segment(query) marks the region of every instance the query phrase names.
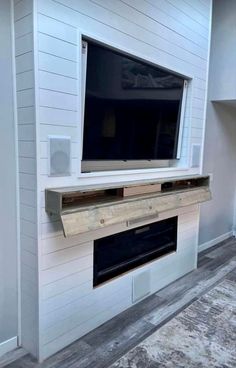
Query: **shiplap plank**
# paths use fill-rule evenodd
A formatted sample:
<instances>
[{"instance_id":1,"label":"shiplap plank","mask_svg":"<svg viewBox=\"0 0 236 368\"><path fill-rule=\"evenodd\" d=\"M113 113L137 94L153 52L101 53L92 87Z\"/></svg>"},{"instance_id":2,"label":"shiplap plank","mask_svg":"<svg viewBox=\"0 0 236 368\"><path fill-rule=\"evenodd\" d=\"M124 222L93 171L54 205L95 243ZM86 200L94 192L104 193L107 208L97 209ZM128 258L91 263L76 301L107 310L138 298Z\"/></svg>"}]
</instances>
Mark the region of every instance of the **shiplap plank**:
<instances>
[{"instance_id":1,"label":"shiplap plank","mask_svg":"<svg viewBox=\"0 0 236 368\"><path fill-rule=\"evenodd\" d=\"M154 0L152 3L148 1L130 0L121 0L130 6L138 9L141 13L146 15L155 21L158 22L168 28L171 28L172 31L188 39L193 42L197 45L206 50L207 50L207 40L202 35L195 31L195 24L193 28L190 21L185 22L181 17L178 17L178 11L166 1L164 0L158 2Z\"/></svg>"},{"instance_id":2,"label":"shiplap plank","mask_svg":"<svg viewBox=\"0 0 236 368\"><path fill-rule=\"evenodd\" d=\"M88 3L79 3L70 1L67 5L70 4L69 7L63 7L63 11L60 11L60 18L67 23L69 22L74 25L78 25L85 34L90 35L92 30L93 34L99 38L104 40L104 34L106 34L106 39L107 43L112 45L116 44L117 47L140 57L145 55L145 59L155 62L159 59L160 65L185 75L197 75L201 76L205 74L205 66L202 68L189 62L189 60L183 60L182 56L177 57L172 52L163 50L153 46L151 41L144 42L129 34L128 29L127 32L120 32L121 27L120 23L115 18L116 27L110 26L103 22L95 21L88 16L86 16L79 12L82 5L88 8ZM47 9L51 8L53 13L53 4L51 3L46 4L41 0L39 7L46 7ZM109 14L106 14L107 22L113 21ZM73 3L73 7L79 11L76 11L70 7ZM128 49L124 49L124 45L129 45ZM57 12L60 8L59 2L57 6ZM142 34L144 32L139 30L138 35ZM137 50L141 51L137 54Z\"/></svg>"},{"instance_id":3,"label":"shiplap plank","mask_svg":"<svg viewBox=\"0 0 236 368\"><path fill-rule=\"evenodd\" d=\"M18 124L24 124L22 125L29 124L33 124L35 119L35 115L34 106L30 106L32 107L27 107L19 109L18 110L17 112L18 116Z\"/></svg>"},{"instance_id":4,"label":"shiplap plank","mask_svg":"<svg viewBox=\"0 0 236 368\"><path fill-rule=\"evenodd\" d=\"M205 2L205 3L200 0L196 0L193 4L193 1L189 0L185 0L186 3L191 6L202 15L205 19L209 19L210 9L210 1Z\"/></svg>"},{"instance_id":5,"label":"shiplap plank","mask_svg":"<svg viewBox=\"0 0 236 368\"><path fill-rule=\"evenodd\" d=\"M78 117L76 111L64 110L52 108L44 107L40 106L39 111L39 119L42 124L52 125L55 126L76 127L78 124ZM58 128L54 127L56 128L51 128L56 130Z\"/></svg>"},{"instance_id":6,"label":"shiplap plank","mask_svg":"<svg viewBox=\"0 0 236 368\"><path fill-rule=\"evenodd\" d=\"M202 124L203 126L202 121L202 120L198 118L193 118L191 124L192 127L197 128L202 128Z\"/></svg>"},{"instance_id":7,"label":"shiplap plank","mask_svg":"<svg viewBox=\"0 0 236 368\"><path fill-rule=\"evenodd\" d=\"M67 0L66 4L73 10L77 12L77 17L82 16L79 14L87 14L89 18L96 19L100 24L102 19L102 24L106 25L115 30L119 30L120 32L133 37L133 42L137 39L137 35L139 35L139 42L141 41L152 49L153 53L156 52L161 56L165 53L167 53L171 59L171 56L175 58L176 62L180 61L184 62L188 59L188 63L193 65L197 70L205 69L205 63L200 59L196 61L196 57L191 54L187 52L182 48L177 47L176 44L171 47L172 50L170 54L170 43L157 35L154 35L146 30L140 26L130 22L125 19L117 14L113 12L111 18L111 13L106 9L101 7L94 3L84 0L80 0L79 4L76 0ZM57 0L58 4L63 4L63 0Z\"/></svg>"},{"instance_id":8,"label":"shiplap plank","mask_svg":"<svg viewBox=\"0 0 236 368\"><path fill-rule=\"evenodd\" d=\"M18 137L19 141L35 141L35 128L34 124L25 124L27 125L20 124L18 128Z\"/></svg>"},{"instance_id":9,"label":"shiplap plank","mask_svg":"<svg viewBox=\"0 0 236 368\"><path fill-rule=\"evenodd\" d=\"M120 300L120 304L113 307L108 310L106 310L92 318L80 325L75 327L69 331L65 334L57 337L56 339L49 343L43 346L43 357L46 358L62 348L66 345L68 345L79 337L84 335L93 329L102 324L109 319L120 313L129 307L129 301L126 297L124 300Z\"/></svg>"},{"instance_id":10,"label":"shiplap plank","mask_svg":"<svg viewBox=\"0 0 236 368\"><path fill-rule=\"evenodd\" d=\"M202 111L204 110L205 102L203 99L201 99L194 97L192 103L192 107L195 108L201 109Z\"/></svg>"},{"instance_id":11,"label":"shiplap plank","mask_svg":"<svg viewBox=\"0 0 236 368\"><path fill-rule=\"evenodd\" d=\"M37 257L36 255L32 253L27 250L23 249L21 253L22 260L24 261L21 261L25 264L31 265L30 266L31 268L36 269L37 267ZM35 285L34 286L35 288Z\"/></svg>"},{"instance_id":12,"label":"shiplap plank","mask_svg":"<svg viewBox=\"0 0 236 368\"><path fill-rule=\"evenodd\" d=\"M35 207L24 204L21 204L21 218L27 221L29 221L35 223L37 222L37 215Z\"/></svg>"},{"instance_id":13,"label":"shiplap plank","mask_svg":"<svg viewBox=\"0 0 236 368\"><path fill-rule=\"evenodd\" d=\"M87 282L81 281L84 277L81 276L78 287L72 288L67 291L68 292L58 294L43 301L43 315L45 316L45 320L50 318L49 314L52 312L57 310L61 317L64 308L74 303L77 305L79 301L81 307L84 308L94 303L94 299L100 299L107 298L111 295L128 286L130 289L131 285L126 281L132 279L131 275L132 274L128 273L119 279L114 279L109 283L104 284L103 287L93 289L92 279L88 279ZM50 312L48 312L48 308L44 308L47 303L50 303ZM86 271L89 277L92 275ZM82 295L80 295L79 289L80 290ZM130 295L126 297L129 299ZM87 287L87 292L86 289L86 285Z\"/></svg>"},{"instance_id":14,"label":"shiplap plank","mask_svg":"<svg viewBox=\"0 0 236 368\"><path fill-rule=\"evenodd\" d=\"M193 8L189 9L188 4L186 4L183 0L179 0L177 3L175 0L148 0L149 3L159 8L164 8L170 15L174 17L178 17L178 20L180 23L187 24L190 29L207 40L208 36L208 25L206 20L201 18L200 14L196 13Z\"/></svg>"},{"instance_id":15,"label":"shiplap plank","mask_svg":"<svg viewBox=\"0 0 236 368\"><path fill-rule=\"evenodd\" d=\"M30 70L33 70L33 55L32 51L31 51L23 55L21 55L16 57L16 74L23 73Z\"/></svg>"},{"instance_id":16,"label":"shiplap plank","mask_svg":"<svg viewBox=\"0 0 236 368\"><path fill-rule=\"evenodd\" d=\"M42 298L44 301L44 307L47 314L54 306L58 304L58 300L62 299L69 301L69 294L75 297L75 295L82 297L91 292L93 287L92 282L93 275L93 271L90 267L89 269L79 272L75 273L57 281L56 282L45 285L42 290ZM50 308L48 303L52 306ZM87 280L84 283L83 280ZM76 289L76 292L73 290Z\"/></svg>"},{"instance_id":17,"label":"shiplap plank","mask_svg":"<svg viewBox=\"0 0 236 368\"><path fill-rule=\"evenodd\" d=\"M70 302L59 308L43 316L43 327L46 334L48 333L47 329L51 327L52 328L56 326L58 330L58 324L63 322L63 318L64 319L70 318L71 315L78 314L81 316L77 318L77 322L82 322L86 320L85 315L82 311L87 310L86 317L88 312L92 318L91 311L95 314L90 305L88 305L84 308L83 302L91 297L91 290L88 286L88 284L84 284L82 288L76 288L75 292L78 292L77 296L81 296L82 297L74 301ZM64 323L64 326L67 330L71 328L67 324L66 328ZM90 291L90 295L85 294ZM94 297L92 303L94 303L95 299Z\"/></svg>"},{"instance_id":18,"label":"shiplap plank","mask_svg":"<svg viewBox=\"0 0 236 368\"><path fill-rule=\"evenodd\" d=\"M31 206L36 208L36 194L35 190L28 189L23 187L21 187L19 193L20 191L20 204Z\"/></svg>"},{"instance_id":19,"label":"shiplap plank","mask_svg":"<svg viewBox=\"0 0 236 368\"><path fill-rule=\"evenodd\" d=\"M48 90L40 89L39 102L41 107L59 108L57 109L72 111L77 111L78 108L77 103L77 96L61 92L50 91Z\"/></svg>"},{"instance_id":20,"label":"shiplap plank","mask_svg":"<svg viewBox=\"0 0 236 368\"><path fill-rule=\"evenodd\" d=\"M196 76L196 78L194 78L193 82L195 87L198 88L202 88L200 89L206 90L206 82L207 84L206 76L203 80L202 78Z\"/></svg>"},{"instance_id":21,"label":"shiplap plank","mask_svg":"<svg viewBox=\"0 0 236 368\"><path fill-rule=\"evenodd\" d=\"M29 107L33 105L34 105L34 89L30 88L29 89L20 91L17 92L17 107L20 108L25 107Z\"/></svg>"},{"instance_id":22,"label":"shiplap plank","mask_svg":"<svg viewBox=\"0 0 236 368\"><path fill-rule=\"evenodd\" d=\"M42 290L43 300L43 314L47 315L53 311L58 307L60 308L79 299L92 292L93 288L93 270L91 267L82 271L74 273L68 276L43 286Z\"/></svg>"},{"instance_id":23,"label":"shiplap plank","mask_svg":"<svg viewBox=\"0 0 236 368\"><path fill-rule=\"evenodd\" d=\"M50 269L44 270L41 272L42 280L42 285L50 283L67 276L80 270L81 271L90 267L91 265L91 256L89 255L90 256L85 256L66 263L58 266L56 266Z\"/></svg>"},{"instance_id":24,"label":"shiplap plank","mask_svg":"<svg viewBox=\"0 0 236 368\"><path fill-rule=\"evenodd\" d=\"M21 244L22 249L24 249L36 255L37 255L37 240L24 235L25 234L21 234L20 238Z\"/></svg>"},{"instance_id":25,"label":"shiplap plank","mask_svg":"<svg viewBox=\"0 0 236 368\"><path fill-rule=\"evenodd\" d=\"M40 51L53 55L69 60L75 62L77 61L77 46L73 44L67 42L48 35L42 34L44 33L39 33L38 36L38 47L39 51Z\"/></svg>"},{"instance_id":26,"label":"shiplap plank","mask_svg":"<svg viewBox=\"0 0 236 368\"><path fill-rule=\"evenodd\" d=\"M23 301L25 309L25 312L23 316L22 317L22 321L27 320L27 316L29 316L29 319L32 320L36 315L36 311L37 307L35 304L33 308L32 309L33 303L33 299L32 297L25 294L23 294L24 301ZM25 266L23 266L22 269L22 274L24 278L27 274L25 271ZM33 281L32 278L31 281L34 282L35 286L36 288L37 286L37 279ZM27 277L27 280L30 280L30 277Z\"/></svg>"},{"instance_id":27,"label":"shiplap plank","mask_svg":"<svg viewBox=\"0 0 236 368\"><path fill-rule=\"evenodd\" d=\"M76 27L74 27L68 24L66 24L62 22L47 16L39 13L38 16L38 31L54 37L71 43L72 44L77 45L77 31Z\"/></svg>"},{"instance_id":28,"label":"shiplap plank","mask_svg":"<svg viewBox=\"0 0 236 368\"><path fill-rule=\"evenodd\" d=\"M15 4L14 9L14 18L15 22L28 15L32 13L32 10L33 4L32 0L23 0Z\"/></svg>"},{"instance_id":29,"label":"shiplap plank","mask_svg":"<svg viewBox=\"0 0 236 368\"><path fill-rule=\"evenodd\" d=\"M32 238L35 238L36 236L36 224L30 221L26 220L25 220L22 218L20 219L21 233Z\"/></svg>"},{"instance_id":30,"label":"shiplap plank","mask_svg":"<svg viewBox=\"0 0 236 368\"><path fill-rule=\"evenodd\" d=\"M19 141L18 145L19 157L19 158L23 157L28 158L35 158L36 154L35 146L34 142L23 141Z\"/></svg>"},{"instance_id":31,"label":"shiplap plank","mask_svg":"<svg viewBox=\"0 0 236 368\"><path fill-rule=\"evenodd\" d=\"M15 37L17 38L22 36L28 33L32 27L33 22L32 17L32 13L31 13L26 16L18 21L16 21L14 26L15 28Z\"/></svg>"},{"instance_id":32,"label":"shiplap plank","mask_svg":"<svg viewBox=\"0 0 236 368\"><path fill-rule=\"evenodd\" d=\"M51 135L58 135L69 136L71 137L71 141L77 143L78 128L75 126L64 126L58 125L56 129L54 125L41 124L40 136L40 140L46 142L48 141L48 136ZM64 110L58 109L58 113L65 111L67 112L69 111L70 113L70 110ZM65 179L66 178L62 179L65 180Z\"/></svg>"},{"instance_id":33,"label":"shiplap plank","mask_svg":"<svg viewBox=\"0 0 236 368\"><path fill-rule=\"evenodd\" d=\"M153 32L150 32L144 27L138 23L134 23L119 15L124 13L122 11L115 12L113 6L109 8L113 9L111 18L110 13L106 6L110 3L106 0L102 1L100 0L96 0L89 4L84 0L81 2L79 7L76 5L74 0L70 0L71 7L76 10L88 14L93 18L98 20L102 19L105 24L113 28L118 29L117 24L120 24L122 30L124 29L126 33L135 37L139 33L139 40L146 43L152 45L156 44L158 49L168 53L171 47L174 56L175 55L178 59L187 60L194 65L202 66L206 64L200 57L195 56L183 47L179 47L176 42L172 43L167 39L162 38L159 34L153 34ZM96 6L98 2L101 6ZM125 13L127 16L127 11Z\"/></svg>"},{"instance_id":34,"label":"shiplap plank","mask_svg":"<svg viewBox=\"0 0 236 368\"><path fill-rule=\"evenodd\" d=\"M76 79L77 77L77 63L57 57L53 55L46 54L42 52L39 52L39 70L51 72L55 74L58 74L64 76L70 77Z\"/></svg>"},{"instance_id":35,"label":"shiplap plank","mask_svg":"<svg viewBox=\"0 0 236 368\"><path fill-rule=\"evenodd\" d=\"M201 11L201 8L198 6L197 5L196 1L190 4L184 0L179 0L177 5L175 0L168 0L174 7L178 6L179 9L189 18L189 17L194 20L197 24L198 28L200 24L201 30L205 30L204 29L208 32L209 20L205 12L204 15Z\"/></svg>"},{"instance_id":36,"label":"shiplap plank","mask_svg":"<svg viewBox=\"0 0 236 368\"><path fill-rule=\"evenodd\" d=\"M21 73L16 75L16 83L17 91L20 91L26 89L33 89L34 87L34 75L33 71L27 71L29 72Z\"/></svg>"},{"instance_id":37,"label":"shiplap plank","mask_svg":"<svg viewBox=\"0 0 236 368\"><path fill-rule=\"evenodd\" d=\"M36 174L36 162L34 158L24 157L20 157L19 160L19 171L20 173L33 174L31 175Z\"/></svg>"},{"instance_id":38,"label":"shiplap plank","mask_svg":"<svg viewBox=\"0 0 236 368\"><path fill-rule=\"evenodd\" d=\"M27 189L34 191L36 188L36 179L35 175L32 175L23 173L19 173L19 182L20 188Z\"/></svg>"},{"instance_id":39,"label":"shiplap plank","mask_svg":"<svg viewBox=\"0 0 236 368\"><path fill-rule=\"evenodd\" d=\"M49 72L40 71L39 74L39 84L40 88L45 89L51 90L52 91L63 92L75 95L77 94L77 80L75 79L53 74Z\"/></svg>"},{"instance_id":40,"label":"shiplap plank","mask_svg":"<svg viewBox=\"0 0 236 368\"><path fill-rule=\"evenodd\" d=\"M93 2L111 11L126 19L130 22L138 25L144 29L148 30L153 34L157 36L157 38L161 38L169 42L169 45L173 45L178 47L188 52L193 55L197 56L205 60L207 59L207 55L206 50L196 44L185 37L177 33L158 22L158 18L154 19L146 15L133 6L130 6L131 2L126 4L125 2L117 1L112 2L112 3L108 0L93 0Z\"/></svg>"},{"instance_id":41,"label":"shiplap plank","mask_svg":"<svg viewBox=\"0 0 236 368\"><path fill-rule=\"evenodd\" d=\"M49 268L57 266L61 264L64 264L78 258L79 257L84 257L90 255L92 255L93 251L93 244L91 241L90 243L86 243L82 245L79 245L68 248L63 250L59 250L55 252L47 254L42 256L42 269L49 269Z\"/></svg>"},{"instance_id":42,"label":"shiplap plank","mask_svg":"<svg viewBox=\"0 0 236 368\"><path fill-rule=\"evenodd\" d=\"M191 137L196 138L202 138L203 134L203 132L202 128L198 128L192 127L191 132Z\"/></svg>"},{"instance_id":43,"label":"shiplap plank","mask_svg":"<svg viewBox=\"0 0 236 368\"><path fill-rule=\"evenodd\" d=\"M33 47L33 34L31 33L29 33L25 35L18 38L16 44L15 48L15 52L16 56L19 56L27 53L31 51L32 51Z\"/></svg>"},{"instance_id":44,"label":"shiplap plank","mask_svg":"<svg viewBox=\"0 0 236 368\"><path fill-rule=\"evenodd\" d=\"M59 316L57 315L57 319L56 323L52 326L44 330L44 338L45 344L55 339L57 336L62 335L70 330L83 323L83 322L95 317L99 314L108 309L116 305L127 296L130 290L130 286L124 285L124 287L118 291L114 292L107 297L100 298L89 298L89 300L85 300L88 298L83 298L83 302L80 301L80 309L73 308L73 314L69 311L64 310L63 312L64 318L59 318L63 316Z\"/></svg>"},{"instance_id":45,"label":"shiplap plank","mask_svg":"<svg viewBox=\"0 0 236 368\"><path fill-rule=\"evenodd\" d=\"M27 279L27 280L31 280L36 286L38 279L34 269L28 265L23 262L22 261L22 266L21 270L23 277ZM34 304L33 302L32 306ZM36 309L36 306L35 307Z\"/></svg>"},{"instance_id":46,"label":"shiplap plank","mask_svg":"<svg viewBox=\"0 0 236 368\"><path fill-rule=\"evenodd\" d=\"M188 24L181 22L174 13L171 17L169 9L166 10L166 5L169 5L164 3L161 7L157 8L153 6L149 3L145 1L133 0L123 0L122 3L127 3L131 7L158 23L165 27L165 28L170 29L174 32L187 39L196 43L197 45L202 46L207 50L207 40L200 35L195 32L191 28ZM43 1L41 0L39 6L39 11L46 15L49 15L53 18L55 18L54 4L50 1ZM76 22L71 22L65 13L65 17L61 20L68 24L72 24L76 26ZM145 17L142 23L145 24Z\"/></svg>"}]
</instances>

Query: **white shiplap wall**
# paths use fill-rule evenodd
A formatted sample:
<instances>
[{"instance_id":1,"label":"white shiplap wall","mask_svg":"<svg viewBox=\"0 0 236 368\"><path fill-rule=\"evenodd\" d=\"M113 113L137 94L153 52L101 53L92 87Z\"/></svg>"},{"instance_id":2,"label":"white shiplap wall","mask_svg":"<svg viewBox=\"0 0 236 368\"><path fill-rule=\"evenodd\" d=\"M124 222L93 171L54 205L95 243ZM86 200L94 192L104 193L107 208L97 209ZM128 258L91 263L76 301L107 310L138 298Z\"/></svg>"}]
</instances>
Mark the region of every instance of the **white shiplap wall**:
<instances>
[{"instance_id":1,"label":"white shiplap wall","mask_svg":"<svg viewBox=\"0 0 236 368\"><path fill-rule=\"evenodd\" d=\"M180 175L186 174L186 170L191 174L199 173L200 168L189 168L192 144L202 144L203 138L203 127L208 54L210 13L211 5L210 0L203 4L197 0L193 2L160 0L156 1L118 0L113 1L103 0L38 0L38 7L39 95L39 112L41 149L43 153L41 158L42 190L47 186L68 185L128 180ZM167 169L133 170L81 174L80 170L81 150L81 133L82 129L81 114L81 52L80 48L81 34L96 39L132 54L153 62L190 78L187 95L183 134L183 141L181 153L181 160L177 161L174 168ZM47 138L49 134L68 135L72 136L72 176L61 179L47 177Z\"/></svg>"},{"instance_id":2,"label":"white shiplap wall","mask_svg":"<svg viewBox=\"0 0 236 368\"><path fill-rule=\"evenodd\" d=\"M152 178L199 173L200 169L189 169L191 147L193 143L202 145L208 57L211 0L15 0L16 61L18 109L21 212L22 281L23 330L25 347L41 360L46 358L123 310L132 305L132 277L144 269L149 269L151 274L151 288L154 292L195 267L196 263L199 208L195 206L165 213L161 218L179 215L178 244L177 252L116 279L96 289L92 287L93 239L127 229L126 225L122 224L67 239L63 237L61 224L57 216L49 217L45 211L44 191L46 187L103 183L126 180ZM109 173L80 174L81 146L81 33L174 71L190 78L186 104L181 159L176 168L139 170ZM48 135L72 136L72 176L56 178L48 176Z\"/></svg>"},{"instance_id":3,"label":"white shiplap wall","mask_svg":"<svg viewBox=\"0 0 236 368\"><path fill-rule=\"evenodd\" d=\"M132 305L132 287L133 277L144 270L149 270L151 278L151 293L153 293L196 267L198 228L199 215L198 206L192 206L176 211L170 211L160 216L159 220L173 216L178 215L178 248L177 253L171 254L158 260L143 266L133 271L111 281L93 290L93 240L117 232L128 229L125 223L67 239L63 237L62 230L58 227L56 234L49 230L44 235L41 243L42 253L41 287L42 291L42 312L40 319L42 338L41 354L43 359L49 356ZM137 225L145 225L144 221Z\"/></svg>"},{"instance_id":4,"label":"white shiplap wall","mask_svg":"<svg viewBox=\"0 0 236 368\"><path fill-rule=\"evenodd\" d=\"M63 237L61 224L57 217L49 218L45 212L44 191L46 187L73 185L150 178L198 173L200 169L188 169L192 143L202 144L207 70L208 62L209 28L211 0L112 0L37 0L37 50L38 60L36 73L38 78L37 102L39 132L38 141L40 146L39 169L39 183L41 195L41 237L39 241L41 306L40 321L40 358L44 359L128 307L132 305L132 277L143 269L151 269L152 293L196 267L196 251L198 231L198 206L167 213L162 218L179 213L178 252L136 270L94 290L92 285L93 239L127 229L124 223L102 230L67 239ZM190 78L186 104L182 157L177 169L124 172L114 173L80 174L81 144L81 33L130 53L151 61ZM47 171L48 156L47 143L48 135L61 135L72 136L72 174L68 177L53 178L48 176Z\"/></svg>"},{"instance_id":5,"label":"white shiplap wall","mask_svg":"<svg viewBox=\"0 0 236 368\"><path fill-rule=\"evenodd\" d=\"M33 0L14 0L14 23L15 45L16 90L17 102L18 153L19 173L20 215L20 243L21 247L20 256L21 278L21 340L23 347L34 355L38 357L38 265L37 200L36 152L35 94L34 76L33 35Z\"/></svg>"}]
</instances>

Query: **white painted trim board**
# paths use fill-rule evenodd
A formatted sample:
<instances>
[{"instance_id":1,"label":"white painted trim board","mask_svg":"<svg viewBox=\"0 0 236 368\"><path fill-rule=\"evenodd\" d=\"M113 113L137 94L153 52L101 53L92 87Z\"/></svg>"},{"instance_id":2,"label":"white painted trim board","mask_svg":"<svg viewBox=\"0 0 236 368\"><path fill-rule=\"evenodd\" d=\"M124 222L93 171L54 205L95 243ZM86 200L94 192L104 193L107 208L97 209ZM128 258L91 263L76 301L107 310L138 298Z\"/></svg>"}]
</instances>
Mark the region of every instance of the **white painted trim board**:
<instances>
[{"instance_id":1,"label":"white painted trim board","mask_svg":"<svg viewBox=\"0 0 236 368\"><path fill-rule=\"evenodd\" d=\"M231 231L221 235L218 237L209 241L199 245L198 253L199 251L199 253L225 240L234 235L233 230Z\"/></svg>"},{"instance_id":2,"label":"white painted trim board","mask_svg":"<svg viewBox=\"0 0 236 368\"><path fill-rule=\"evenodd\" d=\"M17 235L17 300L18 306L17 328L18 339L19 346L21 343L21 265L20 258L21 254L20 231L20 200L19 169L19 165L18 154L19 150L18 143L18 129L17 110L16 75L15 42L15 38L14 9L14 4L13 0L11 0L10 6L11 8L11 31L12 53L12 70L13 92L13 111L14 115L15 145L15 151L16 173L16 213L17 219L16 217Z\"/></svg>"},{"instance_id":3,"label":"white painted trim board","mask_svg":"<svg viewBox=\"0 0 236 368\"><path fill-rule=\"evenodd\" d=\"M17 338L16 336L12 338L5 341L1 343L0 344L0 357L16 348L17 348L18 344L17 343Z\"/></svg>"}]
</instances>

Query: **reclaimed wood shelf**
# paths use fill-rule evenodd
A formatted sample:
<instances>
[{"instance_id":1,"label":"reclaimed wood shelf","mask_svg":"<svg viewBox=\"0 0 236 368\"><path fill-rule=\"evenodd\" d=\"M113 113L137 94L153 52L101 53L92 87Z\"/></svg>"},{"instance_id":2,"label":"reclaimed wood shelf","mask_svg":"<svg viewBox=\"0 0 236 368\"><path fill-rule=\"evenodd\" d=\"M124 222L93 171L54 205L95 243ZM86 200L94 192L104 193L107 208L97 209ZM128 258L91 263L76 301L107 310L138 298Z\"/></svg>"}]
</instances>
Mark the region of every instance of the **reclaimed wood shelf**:
<instances>
[{"instance_id":1,"label":"reclaimed wood shelf","mask_svg":"<svg viewBox=\"0 0 236 368\"><path fill-rule=\"evenodd\" d=\"M150 219L157 218L159 213L195 204L204 202L211 199L211 195L208 176L197 176L191 177L187 176L179 178L171 178L155 181L136 182L119 184L108 186L102 186L68 187L62 188L46 189L46 211L50 214L56 214L60 216L62 223L65 237L79 234L123 222L127 222L127 225L136 223Z\"/></svg>"}]
</instances>

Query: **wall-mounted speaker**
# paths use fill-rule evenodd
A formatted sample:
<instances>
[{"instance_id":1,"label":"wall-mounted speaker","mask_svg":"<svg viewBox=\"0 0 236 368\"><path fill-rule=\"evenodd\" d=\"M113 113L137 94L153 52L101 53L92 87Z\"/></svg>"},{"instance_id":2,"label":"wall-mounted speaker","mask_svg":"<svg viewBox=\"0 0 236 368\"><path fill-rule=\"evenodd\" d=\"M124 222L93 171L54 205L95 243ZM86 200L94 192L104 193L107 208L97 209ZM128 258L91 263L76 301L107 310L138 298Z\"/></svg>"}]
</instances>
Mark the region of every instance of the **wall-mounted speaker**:
<instances>
[{"instance_id":1,"label":"wall-mounted speaker","mask_svg":"<svg viewBox=\"0 0 236 368\"><path fill-rule=\"evenodd\" d=\"M200 167L201 150L201 145L197 144L193 144L192 146L191 161L191 168L196 168Z\"/></svg>"},{"instance_id":2,"label":"wall-mounted speaker","mask_svg":"<svg viewBox=\"0 0 236 368\"><path fill-rule=\"evenodd\" d=\"M49 158L49 176L67 176L71 175L71 137L59 136L48 136L49 154L48 156Z\"/></svg>"},{"instance_id":3,"label":"wall-mounted speaker","mask_svg":"<svg viewBox=\"0 0 236 368\"><path fill-rule=\"evenodd\" d=\"M150 275L150 271L148 270L138 274L133 277L133 292L132 299L133 303L137 302L145 297L150 294L151 290Z\"/></svg>"}]
</instances>

